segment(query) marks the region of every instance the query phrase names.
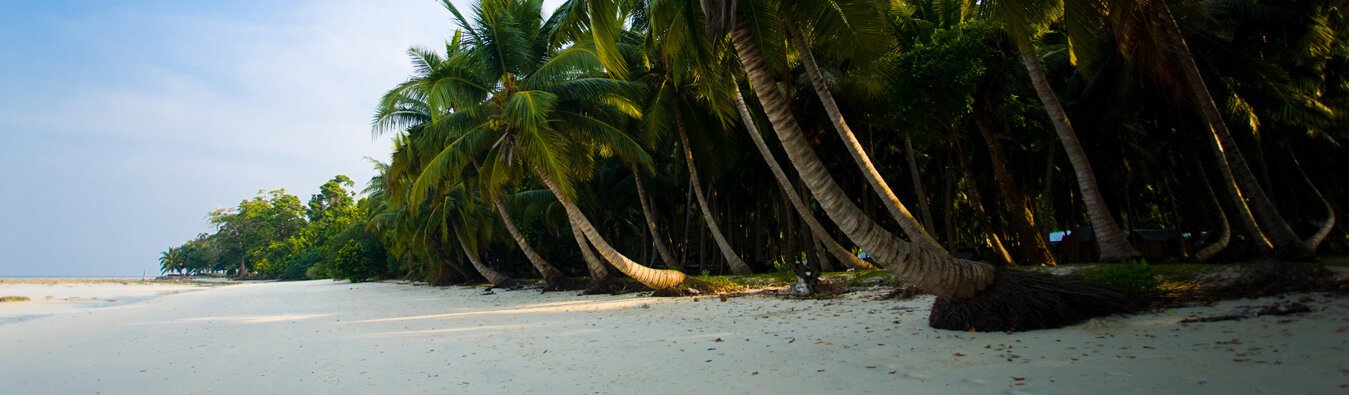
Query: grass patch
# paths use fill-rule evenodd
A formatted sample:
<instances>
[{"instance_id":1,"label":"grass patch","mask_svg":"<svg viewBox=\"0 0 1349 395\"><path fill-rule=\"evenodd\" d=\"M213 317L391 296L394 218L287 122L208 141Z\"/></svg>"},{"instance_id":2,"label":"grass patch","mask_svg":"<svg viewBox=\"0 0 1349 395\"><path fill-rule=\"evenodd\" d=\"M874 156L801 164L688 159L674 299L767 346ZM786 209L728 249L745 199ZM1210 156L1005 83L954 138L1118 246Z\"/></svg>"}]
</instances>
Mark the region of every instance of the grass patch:
<instances>
[{"instance_id":1,"label":"grass patch","mask_svg":"<svg viewBox=\"0 0 1349 395\"><path fill-rule=\"evenodd\" d=\"M4 296L0 298L0 302L23 302L32 300L26 296Z\"/></svg>"},{"instance_id":2,"label":"grass patch","mask_svg":"<svg viewBox=\"0 0 1349 395\"><path fill-rule=\"evenodd\" d=\"M895 275L888 271L879 269L871 270L833 273L827 275L828 279L831 283L836 281L849 288L860 287L867 287L880 285L897 286L902 285L903 281L899 280Z\"/></svg>"},{"instance_id":3,"label":"grass patch","mask_svg":"<svg viewBox=\"0 0 1349 395\"><path fill-rule=\"evenodd\" d=\"M1072 274L1088 282L1117 289L1128 294L1139 295L1154 295L1162 283L1158 278L1157 274L1152 266L1143 261L1135 261L1126 263L1094 265L1077 270Z\"/></svg>"},{"instance_id":4,"label":"grass patch","mask_svg":"<svg viewBox=\"0 0 1349 395\"><path fill-rule=\"evenodd\" d=\"M705 274L697 276L690 276L685 279L684 284L685 288L690 288L704 294L711 294L734 293L742 292L747 288L746 284L731 276L715 276Z\"/></svg>"}]
</instances>

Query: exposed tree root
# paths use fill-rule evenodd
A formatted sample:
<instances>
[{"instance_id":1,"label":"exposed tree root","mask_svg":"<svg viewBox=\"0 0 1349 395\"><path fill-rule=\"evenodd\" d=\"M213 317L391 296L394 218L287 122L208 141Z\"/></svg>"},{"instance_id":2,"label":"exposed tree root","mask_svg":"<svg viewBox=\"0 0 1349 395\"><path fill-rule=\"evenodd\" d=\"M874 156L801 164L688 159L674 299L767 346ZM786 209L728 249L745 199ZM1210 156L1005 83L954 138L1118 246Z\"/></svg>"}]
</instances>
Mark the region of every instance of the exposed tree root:
<instances>
[{"instance_id":1,"label":"exposed tree root","mask_svg":"<svg viewBox=\"0 0 1349 395\"><path fill-rule=\"evenodd\" d=\"M995 281L984 290L972 297L955 300L945 297L938 297L931 311L928 325L941 329L987 331L1020 331L1055 328L1073 324L1090 318L1114 314L1137 312L1142 304L1120 292L1074 278L1035 272L999 269L995 274Z\"/></svg>"}]
</instances>

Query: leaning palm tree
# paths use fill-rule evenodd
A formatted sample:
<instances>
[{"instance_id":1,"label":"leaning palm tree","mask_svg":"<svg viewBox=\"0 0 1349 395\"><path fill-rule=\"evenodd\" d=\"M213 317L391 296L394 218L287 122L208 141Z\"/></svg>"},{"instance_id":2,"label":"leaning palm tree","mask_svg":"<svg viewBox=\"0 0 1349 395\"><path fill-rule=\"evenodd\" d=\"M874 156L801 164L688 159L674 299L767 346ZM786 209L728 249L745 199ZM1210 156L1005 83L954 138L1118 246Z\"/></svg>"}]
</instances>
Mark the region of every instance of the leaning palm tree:
<instances>
[{"instance_id":1,"label":"leaning palm tree","mask_svg":"<svg viewBox=\"0 0 1349 395\"><path fill-rule=\"evenodd\" d=\"M1144 70L1198 110L1198 115L1205 125L1204 140L1215 160L1223 186L1244 229L1264 254L1293 259L1306 259L1314 256L1314 246L1299 238L1277 209L1269 195L1260 184L1232 135L1175 15L1167 1L1152 0L1134 1L1094 0L1075 0L1069 4L1069 11L1087 22L1073 24L1074 31L1093 33L1108 29L1114 39L1109 46L1120 53L1128 63ZM1088 52L1099 50L1092 45L1082 47ZM1239 6L1257 8L1254 3ZM1092 40L1077 40L1091 44Z\"/></svg>"},{"instance_id":2,"label":"leaning palm tree","mask_svg":"<svg viewBox=\"0 0 1349 395\"><path fill-rule=\"evenodd\" d=\"M700 19L688 16L699 14L698 6L690 2L668 1L652 1L647 14L653 16L649 21L647 58L655 59L656 92L643 119L649 130L659 131L678 127L683 147L689 147L680 106L692 106L699 102L705 110L696 112L711 112L727 129L736 118L747 128L756 127L734 85L722 70L729 70L724 58L719 60L703 32L703 25ZM795 187L766 146L756 143L761 156L770 168L786 199L804 220L812 234L834 258L852 268L869 269L876 268L838 243L802 200ZM735 115L729 114L728 101L734 101ZM704 204L704 217L710 217ZM727 98L726 91L737 93ZM696 187L694 193L702 193Z\"/></svg>"},{"instance_id":3,"label":"leaning palm tree","mask_svg":"<svg viewBox=\"0 0 1349 395\"><path fill-rule=\"evenodd\" d=\"M473 159L481 162L480 188L490 196L501 187L526 175L534 177L556 195L571 220L601 257L626 274L652 288L673 288L685 280L682 272L652 269L634 262L612 247L576 205L572 178L583 178L589 173L597 156L613 155L633 166L650 167L650 158L635 140L613 125L641 114L630 98L638 96L638 85L608 77L593 45L578 41L562 49L553 44L554 30L541 19L541 1L490 0L479 3L474 10L474 23L470 23L450 1L443 2L465 33L464 60L469 67L455 80L446 82L446 100L457 110L427 125L447 142L414 183L413 196L424 194L438 181L463 170Z\"/></svg>"},{"instance_id":4,"label":"leaning palm tree","mask_svg":"<svg viewBox=\"0 0 1349 395\"><path fill-rule=\"evenodd\" d=\"M981 4L992 14L992 19L1000 23L1007 32L1016 47L1039 98L1067 155L1096 238L1100 261L1118 261L1136 257L1140 255L1129 243L1121 227L1117 224L1100 191L1093 168L1061 103L1047 77L1038 52L1034 46L1034 38L1046 29L1050 23L1060 18L1063 13L1063 2L1059 0L997 0ZM968 8L974 5L973 0L954 0L962 3L962 7Z\"/></svg>"},{"instance_id":5,"label":"leaning palm tree","mask_svg":"<svg viewBox=\"0 0 1349 395\"><path fill-rule=\"evenodd\" d=\"M713 79L694 75L691 68L679 68L681 61L672 58L678 54L659 50L667 38L654 34L645 40L653 47L652 56L648 56L649 67L638 80L646 85L649 95L643 106L642 132L650 141L673 133L679 139L675 142L680 148L689 178L691 188L700 210L705 225L731 270L736 274L752 274L752 270L736 252L723 233L710 207L700 174L693 147L689 136L692 130L709 123L697 115L712 113L717 118L728 111L724 108L718 108L719 102L700 102L696 96L698 84L717 84ZM727 126L717 121L717 126Z\"/></svg>"},{"instance_id":6,"label":"leaning palm tree","mask_svg":"<svg viewBox=\"0 0 1349 395\"><path fill-rule=\"evenodd\" d=\"M462 101L455 95L474 95L474 91L462 92L464 88L452 82L462 80L466 66L460 38L457 36L446 45L447 56L443 57L433 52L416 48L408 51L417 70L416 74L406 82L387 93L381 103L374 121L376 133L385 133L392 129L419 127L434 122ZM544 280L543 289L548 290L558 288L565 275L537 254L516 226L500 194L488 198L504 226L527 259ZM419 141L424 144L443 145L442 141L430 136Z\"/></svg>"},{"instance_id":7,"label":"leaning palm tree","mask_svg":"<svg viewBox=\"0 0 1349 395\"><path fill-rule=\"evenodd\" d=\"M805 137L786 99L776 87L775 74L766 62L760 46L774 44L761 42L756 32L781 28L773 25L775 4L771 1L744 2L738 8L734 1L724 8L703 6L707 14L709 36L719 38L727 33L750 83L791 162L826 213L848 237L872 254L881 265L923 290L938 295L929 323L938 328L990 330L1021 330L1062 326L1088 317L1129 310L1133 307L1122 295L1060 276L1009 270L996 270L992 265L955 258L937 251L914 246L882 228L853 203L834 180Z\"/></svg>"},{"instance_id":8,"label":"leaning palm tree","mask_svg":"<svg viewBox=\"0 0 1349 395\"><path fill-rule=\"evenodd\" d=\"M794 46L814 90L825 110L831 123L868 183L880 198L884 206L916 245L938 251L946 251L928 232L927 228L915 218L898 198L876 168L859 140L850 127L837 104L812 51L811 41L825 39L835 44L834 48L879 47L875 53L883 52L891 38L884 33L884 21L879 2L864 0L837 0L796 2L783 12L784 20L789 15L795 18L785 21L787 37Z\"/></svg>"}]
</instances>

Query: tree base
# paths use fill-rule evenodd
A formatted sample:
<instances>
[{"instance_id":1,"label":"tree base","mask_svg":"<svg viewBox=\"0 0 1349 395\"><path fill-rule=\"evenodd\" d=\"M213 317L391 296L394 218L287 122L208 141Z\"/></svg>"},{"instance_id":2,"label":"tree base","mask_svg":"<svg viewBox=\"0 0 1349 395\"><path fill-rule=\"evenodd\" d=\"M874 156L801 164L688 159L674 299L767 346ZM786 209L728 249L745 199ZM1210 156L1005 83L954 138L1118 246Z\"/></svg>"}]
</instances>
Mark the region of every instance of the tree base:
<instances>
[{"instance_id":1,"label":"tree base","mask_svg":"<svg viewBox=\"0 0 1349 395\"><path fill-rule=\"evenodd\" d=\"M1000 269L995 274L995 280L986 289L971 297L958 299L938 297L931 310L929 325L934 328L967 331L1020 331L1057 328L1077 323L1090 318L1139 311L1141 304L1124 294L1109 288L1087 283L1079 279L1036 272Z\"/></svg>"},{"instance_id":2,"label":"tree base","mask_svg":"<svg viewBox=\"0 0 1349 395\"><path fill-rule=\"evenodd\" d=\"M512 290L521 288L522 286L518 281L513 278L510 278L506 280L496 284L489 283L487 286L487 290L489 291L493 289L503 289Z\"/></svg>"},{"instance_id":3,"label":"tree base","mask_svg":"<svg viewBox=\"0 0 1349 395\"><path fill-rule=\"evenodd\" d=\"M557 277L559 278L545 279L537 284L541 293L552 292L580 290L585 289L592 285L590 281L581 279L565 277Z\"/></svg>"},{"instance_id":4,"label":"tree base","mask_svg":"<svg viewBox=\"0 0 1349 395\"><path fill-rule=\"evenodd\" d=\"M627 288L609 279L602 280L598 280L591 279L581 290L581 291L578 295L616 294L622 293Z\"/></svg>"}]
</instances>

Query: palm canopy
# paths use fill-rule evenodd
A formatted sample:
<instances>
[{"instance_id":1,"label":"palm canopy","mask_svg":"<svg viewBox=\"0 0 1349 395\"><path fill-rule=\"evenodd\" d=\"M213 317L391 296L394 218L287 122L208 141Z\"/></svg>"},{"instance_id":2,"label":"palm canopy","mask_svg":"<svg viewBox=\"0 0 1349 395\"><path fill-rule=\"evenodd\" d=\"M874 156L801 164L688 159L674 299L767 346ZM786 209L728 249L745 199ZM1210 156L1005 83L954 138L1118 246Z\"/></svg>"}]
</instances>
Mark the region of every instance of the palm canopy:
<instances>
[{"instance_id":1,"label":"palm canopy","mask_svg":"<svg viewBox=\"0 0 1349 395\"><path fill-rule=\"evenodd\" d=\"M441 148L417 178L412 190L413 200L419 200L433 184L457 178L453 175L475 161L481 164L480 188L492 198L506 185L529 172L556 181L564 193L572 193L571 178L584 178L594 155L615 156L636 166L649 167L651 159L632 138L613 125L624 119L640 117L640 111L630 98L639 96L640 85L609 78L593 44L579 41L561 49L554 44L555 28L543 22L539 1L483 1L474 8L474 22L470 23L452 3L444 3L457 18L465 39L450 41L445 58L427 57L433 61L413 79L386 95L385 103L396 104L405 98L424 97L431 113L420 129L428 135L424 142Z\"/></svg>"}]
</instances>

